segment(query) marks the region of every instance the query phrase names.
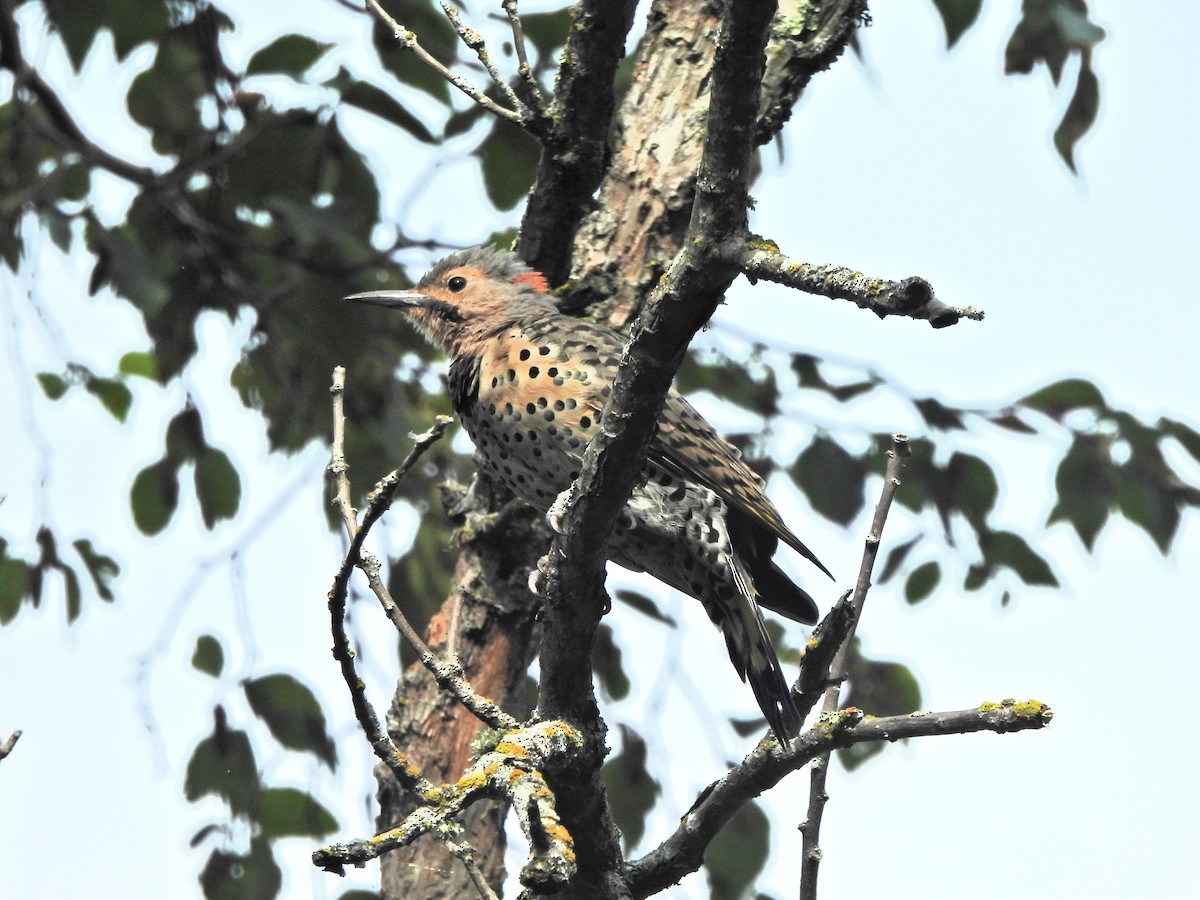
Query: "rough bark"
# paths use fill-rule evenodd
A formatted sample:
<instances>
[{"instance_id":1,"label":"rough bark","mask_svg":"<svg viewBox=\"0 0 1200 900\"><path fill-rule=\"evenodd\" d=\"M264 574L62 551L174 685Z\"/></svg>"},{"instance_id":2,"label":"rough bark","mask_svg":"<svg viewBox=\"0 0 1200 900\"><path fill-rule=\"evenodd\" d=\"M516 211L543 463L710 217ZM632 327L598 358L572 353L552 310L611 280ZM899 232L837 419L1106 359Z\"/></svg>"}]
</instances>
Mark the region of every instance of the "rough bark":
<instances>
[{"instance_id":1,"label":"rough bark","mask_svg":"<svg viewBox=\"0 0 1200 900\"><path fill-rule=\"evenodd\" d=\"M609 325L619 329L627 323L677 252L690 218L708 108L708 88L723 3L658 0L651 7L647 29L637 51L633 81L616 114L611 166L600 188L596 206L579 229L572 262L572 307L603 303Z\"/></svg>"}]
</instances>

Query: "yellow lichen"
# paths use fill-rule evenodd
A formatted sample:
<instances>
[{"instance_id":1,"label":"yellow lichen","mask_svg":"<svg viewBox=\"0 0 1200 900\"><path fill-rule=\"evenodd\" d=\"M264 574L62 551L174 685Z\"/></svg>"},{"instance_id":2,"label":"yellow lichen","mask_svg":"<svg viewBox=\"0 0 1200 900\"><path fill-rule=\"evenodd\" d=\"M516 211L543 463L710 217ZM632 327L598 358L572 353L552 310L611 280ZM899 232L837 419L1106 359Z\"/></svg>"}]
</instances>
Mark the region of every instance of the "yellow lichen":
<instances>
[{"instance_id":1,"label":"yellow lichen","mask_svg":"<svg viewBox=\"0 0 1200 900\"><path fill-rule=\"evenodd\" d=\"M1031 699L1023 702L1014 704L1011 709L1015 715L1022 718L1030 718L1042 716L1047 706L1040 701Z\"/></svg>"}]
</instances>

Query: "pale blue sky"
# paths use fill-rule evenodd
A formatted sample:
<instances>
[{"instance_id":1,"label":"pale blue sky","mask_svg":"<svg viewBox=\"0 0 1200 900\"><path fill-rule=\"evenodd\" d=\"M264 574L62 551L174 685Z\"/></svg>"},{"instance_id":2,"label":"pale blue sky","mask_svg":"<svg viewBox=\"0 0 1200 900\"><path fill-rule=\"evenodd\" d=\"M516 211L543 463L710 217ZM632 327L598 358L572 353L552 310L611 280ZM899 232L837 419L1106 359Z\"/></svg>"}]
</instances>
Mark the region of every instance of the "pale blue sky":
<instances>
[{"instance_id":1,"label":"pale blue sky","mask_svg":"<svg viewBox=\"0 0 1200 900\"><path fill-rule=\"evenodd\" d=\"M225 702L235 727L253 724L235 685L250 674L291 671L315 688L328 711L347 707L328 649L324 595L341 550L321 515L323 449L269 459L261 422L226 387L250 323L203 319L200 356L176 385L138 388L129 425L117 426L81 391L56 404L38 397L27 374L78 359L102 373L146 341L136 317L118 299L84 296L90 261L80 252L65 259L46 242L20 279L0 275L0 417L21 424L0 453L0 531L28 556L37 522L118 550L123 570L114 607L88 601L81 621L68 629L58 597L0 631L0 730L25 729L16 753L0 766L0 862L7 897L188 896L206 854L186 847L193 831L224 816L215 800L191 806L182 801L183 763L210 726L206 709ZM1015 2L986 4L981 22L949 56L931 3L876 4L874 26L863 34L867 65L848 58L817 78L788 126L783 167L769 149L753 225L799 259L849 265L882 277L927 276L945 301L985 308L988 319L940 331L765 284L736 286L703 342L754 330L780 350L799 348L879 369L914 394L966 405L1000 404L1061 376L1091 376L1112 402L1147 418L1170 413L1198 426L1197 308L1192 270L1199 200L1194 80L1180 74L1200 26L1194 4L1090 4L1108 35L1094 57L1102 88L1101 120L1077 150L1080 178L1068 173L1049 143L1070 91L1052 87L1044 70L1020 79L1000 78L1003 44L1018 14ZM913 666L930 709L958 709L1009 696L1047 701L1058 716L1045 732L945 738L896 746L855 774L832 771L824 832L823 897L1190 897L1200 791L1192 757L1200 734L1188 714L1200 669L1193 646L1200 627L1200 524L1188 517L1169 560L1118 518L1088 557L1065 525L1043 531L1062 437L1041 445L982 430L961 440L995 465L1002 479L998 520L1053 558L1065 586L1061 592L1015 588L1016 601L1001 610L999 588L966 595L948 588L914 609L888 584L872 593L861 633L869 653ZM706 728L706 713L749 715L754 701L725 665L720 639L694 604L647 580L638 580L685 627L667 632L618 605L610 620L624 644L635 691L613 709L613 721L643 721L661 764L665 799L647 837L663 837L701 788L750 745ZM209 534L188 494L171 528L148 543L135 534L126 500L133 473L161 453L161 428L189 391L197 400L210 434L246 473L242 515ZM390 178L383 207L416 231L464 243L512 220L484 209L473 163L452 147L439 167L422 171L411 146L360 120L349 127ZM370 760L347 713L335 722L343 761L336 776L263 744L261 762L272 783L310 787L340 818L344 838L369 828ZM851 437L858 429L923 431L895 395L884 393L846 408L805 392L785 400L792 420L776 429L778 450L796 452L817 424ZM772 795L774 854L758 889L781 898L795 895L806 778L796 775ZM843 580L855 571L867 514L847 533L821 523L787 484L772 484L786 517ZM339 39L360 27L334 3L304 0L270 22L238 16L240 53L315 21ZM364 672L380 705L390 693L392 636L369 603L354 607L355 630L368 638ZM348 884L309 870L307 841L285 842L286 897L336 897ZM219 684L186 666L195 637L210 630L224 641L229 667ZM80 94L75 106L98 135L120 91ZM91 58L103 84L124 84L148 61L144 53L117 70L101 51ZM387 541L396 550L411 536L414 519L397 509ZM932 524L896 515L885 538L903 539ZM744 428L747 421L700 398L701 407L721 427ZM63 84L62 55L44 40L36 58ZM706 897L702 877L691 877L667 897ZM105 179L105 200L119 210L121 189Z\"/></svg>"}]
</instances>

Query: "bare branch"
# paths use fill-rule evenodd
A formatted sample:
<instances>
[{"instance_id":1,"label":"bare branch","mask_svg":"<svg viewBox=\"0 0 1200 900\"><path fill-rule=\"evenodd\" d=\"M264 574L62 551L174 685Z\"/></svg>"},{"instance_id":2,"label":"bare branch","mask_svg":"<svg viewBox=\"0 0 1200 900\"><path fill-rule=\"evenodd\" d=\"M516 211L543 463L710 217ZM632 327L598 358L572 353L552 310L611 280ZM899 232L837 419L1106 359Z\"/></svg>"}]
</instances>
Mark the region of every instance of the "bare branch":
<instances>
[{"instance_id":1,"label":"bare branch","mask_svg":"<svg viewBox=\"0 0 1200 900\"><path fill-rule=\"evenodd\" d=\"M344 452L344 408L345 372L338 366L333 375L334 437L330 470L337 480L337 501L351 542L330 594L331 615L336 618L335 627L341 628L350 571L356 566L362 570L388 618L418 655L421 662L434 676L439 686L450 692L473 714L490 727L509 730L520 724L491 701L476 692L466 679L461 665L456 658L438 659L404 615L390 594L380 575L380 563L374 556L362 552L362 546L371 528L389 507L401 480L416 461L441 436L452 421L451 417L439 416L433 427L421 435L414 435L415 444L399 467L379 481L370 495L361 525L356 526Z\"/></svg>"},{"instance_id":2,"label":"bare branch","mask_svg":"<svg viewBox=\"0 0 1200 900\"><path fill-rule=\"evenodd\" d=\"M571 246L579 223L590 207L607 166L611 120L615 101L615 77L637 4L636 0L582 0L573 7L573 20L557 77L551 126L543 138L544 150L538 166L535 184L522 219L517 252L530 264L544 273L552 284L561 284L568 276Z\"/></svg>"},{"instance_id":3,"label":"bare branch","mask_svg":"<svg viewBox=\"0 0 1200 900\"><path fill-rule=\"evenodd\" d=\"M867 13L867 0L832 0L819 4L808 2L792 4L789 12L778 16L773 24L771 41L767 53L768 63L761 94L760 118L757 125L756 143L764 144L777 134L788 119L800 95L815 74L826 69L839 58Z\"/></svg>"},{"instance_id":4,"label":"bare branch","mask_svg":"<svg viewBox=\"0 0 1200 900\"><path fill-rule=\"evenodd\" d=\"M501 75L492 61L483 38L478 32L463 23L457 9L443 0L440 6L462 41L474 52L494 83L498 86L514 109L524 113L524 105L508 83Z\"/></svg>"},{"instance_id":5,"label":"bare branch","mask_svg":"<svg viewBox=\"0 0 1200 900\"><path fill-rule=\"evenodd\" d=\"M898 282L876 279L844 267L803 263L783 255L773 243L756 238L748 244L741 261L742 271L752 280L761 279L786 285L808 293L852 301L862 308L871 310L881 318L892 315L928 320L934 328L948 327L962 319L983 320L984 313L971 307L951 307L936 299L931 285L923 278L911 277Z\"/></svg>"},{"instance_id":6,"label":"bare branch","mask_svg":"<svg viewBox=\"0 0 1200 900\"><path fill-rule=\"evenodd\" d=\"M652 853L628 865L627 876L633 897L641 898L657 893L700 867L707 845L743 805L776 785L782 778L828 752L863 743L989 731L1001 733L1045 728L1053 718L1053 711L1036 699L1019 703L1009 700L985 703L974 709L865 719L860 710L848 711L823 720L783 749L773 742L764 742L711 787L681 821L677 830Z\"/></svg>"},{"instance_id":7,"label":"bare branch","mask_svg":"<svg viewBox=\"0 0 1200 900\"><path fill-rule=\"evenodd\" d=\"M892 435L892 447L888 452L884 482L865 543L859 573L850 603L850 620L849 627L830 668L830 683L826 690L822 714L823 721L836 715L842 684L846 677L847 662L855 631L864 607L883 531L893 498L900 485L900 475L904 461L911 453L908 437L898 433ZM818 871L822 856L819 844L819 836L824 806L828 799L825 788L831 754L827 752L813 762L810 772L809 802L806 819L801 825L802 843L801 900L815 900Z\"/></svg>"},{"instance_id":8,"label":"bare branch","mask_svg":"<svg viewBox=\"0 0 1200 900\"><path fill-rule=\"evenodd\" d=\"M508 19L513 35L513 42L518 61L518 71L529 102L538 120L548 120L548 116L546 99L529 63L523 28L519 15L517 0L503 0L502 5Z\"/></svg>"},{"instance_id":9,"label":"bare branch","mask_svg":"<svg viewBox=\"0 0 1200 900\"><path fill-rule=\"evenodd\" d=\"M21 730L14 730L7 739L0 744L0 760L5 759L12 752L23 733Z\"/></svg>"},{"instance_id":10,"label":"bare branch","mask_svg":"<svg viewBox=\"0 0 1200 900\"><path fill-rule=\"evenodd\" d=\"M487 97L485 93L462 77L455 74L423 48L412 31L406 28L389 15L376 0L366 0L367 6L392 32L400 46L414 53L420 61L478 104L499 117L520 125L525 121L521 112L504 107Z\"/></svg>"}]
</instances>

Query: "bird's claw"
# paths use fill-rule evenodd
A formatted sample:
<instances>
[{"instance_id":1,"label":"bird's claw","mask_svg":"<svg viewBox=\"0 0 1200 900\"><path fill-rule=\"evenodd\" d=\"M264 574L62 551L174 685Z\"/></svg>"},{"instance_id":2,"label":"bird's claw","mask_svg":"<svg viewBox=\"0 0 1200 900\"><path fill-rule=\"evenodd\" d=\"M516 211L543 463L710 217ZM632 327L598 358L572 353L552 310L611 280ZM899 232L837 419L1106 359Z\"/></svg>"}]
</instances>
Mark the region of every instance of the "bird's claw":
<instances>
[{"instance_id":1,"label":"bird's claw","mask_svg":"<svg viewBox=\"0 0 1200 900\"><path fill-rule=\"evenodd\" d=\"M537 562L535 566L530 572L528 582L529 590L534 594L540 596L544 594L549 576L550 566L549 555L543 555Z\"/></svg>"},{"instance_id":2,"label":"bird's claw","mask_svg":"<svg viewBox=\"0 0 1200 900\"><path fill-rule=\"evenodd\" d=\"M548 525L557 535L564 536L566 532L563 522L567 510L574 497L575 487L574 483L569 487L560 493L546 513L546 520Z\"/></svg>"}]
</instances>

